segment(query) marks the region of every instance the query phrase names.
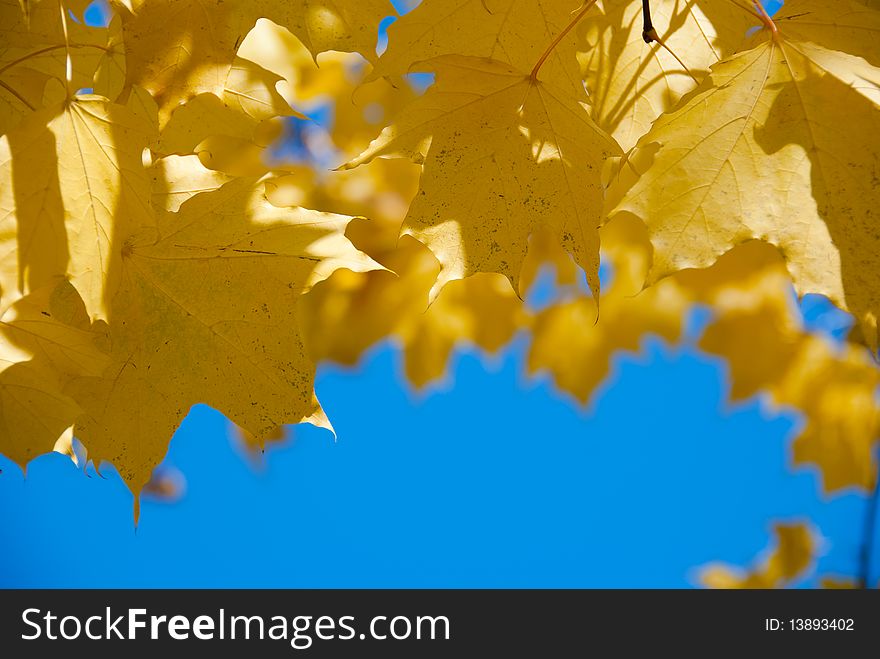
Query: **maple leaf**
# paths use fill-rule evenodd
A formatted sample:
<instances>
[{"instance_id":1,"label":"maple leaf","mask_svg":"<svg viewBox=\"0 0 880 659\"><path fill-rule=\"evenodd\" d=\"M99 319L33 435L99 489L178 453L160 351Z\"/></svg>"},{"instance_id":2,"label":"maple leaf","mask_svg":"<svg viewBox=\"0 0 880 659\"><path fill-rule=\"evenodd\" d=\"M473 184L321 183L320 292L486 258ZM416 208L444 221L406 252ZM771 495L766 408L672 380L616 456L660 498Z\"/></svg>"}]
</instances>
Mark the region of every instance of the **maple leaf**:
<instances>
[{"instance_id":1,"label":"maple leaf","mask_svg":"<svg viewBox=\"0 0 880 659\"><path fill-rule=\"evenodd\" d=\"M776 588L785 587L803 576L814 563L818 547L814 531L806 523L775 523L772 530L776 540L776 546L751 569L747 571L720 563L706 566L701 569L698 580L701 584L710 588L737 589Z\"/></svg>"},{"instance_id":2,"label":"maple leaf","mask_svg":"<svg viewBox=\"0 0 880 659\"><path fill-rule=\"evenodd\" d=\"M804 340L795 361L771 392L778 405L802 409L806 418L805 426L795 439L792 447L793 459L796 464L815 464L820 468L824 491L831 492L854 486L869 492L875 486L877 477L876 450L880 433L880 413L876 398L880 377L875 364L862 348L851 346L838 350L824 339L813 336Z\"/></svg>"},{"instance_id":3,"label":"maple leaf","mask_svg":"<svg viewBox=\"0 0 880 659\"><path fill-rule=\"evenodd\" d=\"M313 290L304 301L305 332L310 353L315 360L329 360L348 365L354 365L369 347L389 336L424 313L428 305L428 294L439 270L439 265L429 250L412 238L405 237L391 250L371 254L389 268L390 272L376 271L362 274L345 271L338 272ZM355 244L361 245L355 237Z\"/></svg>"},{"instance_id":4,"label":"maple leaf","mask_svg":"<svg viewBox=\"0 0 880 659\"><path fill-rule=\"evenodd\" d=\"M528 324L521 302L501 276L479 276L455 282L444 288L429 308L428 297L440 268L438 261L424 245L408 236L397 239L402 207L395 205L398 213L381 222L358 220L349 225L347 235L354 244L391 270L360 273L341 270L317 286L303 299L304 331L309 351L315 360L329 360L348 365L355 364L369 347L387 337L394 337L403 349L405 374L415 387L423 388L446 375L453 347L467 342L492 353L508 343L517 330ZM344 180L355 174L359 178L378 165L380 174L367 180L381 189L391 181L400 182L408 170L399 168L406 162L377 160L363 168L333 173ZM366 197L377 202L371 213L384 217L382 197L368 192ZM338 206L345 189L352 187L344 183L335 199ZM281 197L280 190L273 190L270 199Z\"/></svg>"},{"instance_id":5,"label":"maple leaf","mask_svg":"<svg viewBox=\"0 0 880 659\"><path fill-rule=\"evenodd\" d=\"M520 301L504 278L494 274L481 274L465 280L452 282L444 288L430 307L422 314L413 316L397 328L396 333L402 340L405 372L410 382L418 389L446 377L452 350L463 342L478 347L490 354L495 353L510 342L517 330L524 326L527 318Z\"/></svg>"},{"instance_id":6,"label":"maple leaf","mask_svg":"<svg viewBox=\"0 0 880 659\"><path fill-rule=\"evenodd\" d=\"M107 35L105 31L80 24L72 20L67 21L67 35L62 23L58 4L53 2L27 3L25 12L18 0L0 0L0 95L0 135L9 131L34 110L55 102L65 95L65 90L69 87L73 90L92 86L93 75L107 56ZM71 80L67 82L67 59L69 55L71 66ZM55 87L47 93L47 85L51 81Z\"/></svg>"},{"instance_id":7,"label":"maple leaf","mask_svg":"<svg viewBox=\"0 0 880 659\"><path fill-rule=\"evenodd\" d=\"M789 37L782 30L754 48L715 65L709 78L673 112L660 118L643 138L628 164L642 175L613 212L630 211L647 222L655 252L649 284L680 269L706 267L734 245L756 237L780 247L799 293L820 293L857 315L870 346L876 350L880 296L872 270L878 245L878 212L871 195L877 180L876 152L880 151L880 71L860 58ZM880 13L867 12L880 22Z\"/></svg>"},{"instance_id":8,"label":"maple leaf","mask_svg":"<svg viewBox=\"0 0 880 659\"><path fill-rule=\"evenodd\" d=\"M660 115L671 109L684 94L693 89L708 71L709 66L732 54L745 39L747 29L757 23L757 19L735 3L709 0L652 0L651 11L655 28L662 42L645 43L643 36L642 4L631 0L603 0L603 10L578 25L581 43L578 55L591 102L591 112L597 123L614 136L624 150L630 149Z\"/></svg>"},{"instance_id":9,"label":"maple leaf","mask_svg":"<svg viewBox=\"0 0 880 659\"><path fill-rule=\"evenodd\" d=\"M263 152L276 141L283 129L282 118L290 116L306 117L291 108L274 87L280 77L252 62L237 57L230 69L221 96L206 92L193 97L175 109L164 126L154 149L160 155L175 155L197 154L213 169L218 169L240 176L262 175L268 171Z\"/></svg>"},{"instance_id":10,"label":"maple leaf","mask_svg":"<svg viewBox=\"0 0 880 659\"><path fill-rule=\"evenodd\" d=\"M185 201L200 193L215 190L234 178L220 172L205 168L197 155L181 156L172 155L157 160L150 166L151 186L151 203L155 209L176 212Z\"/></svg>"},{"instance_id":11,"label":"maple leaf","mask_svg":"<svg viewBox=\"0 0 880 659\"><path fill-rule=\"evenodd\" d=\"M618 150L613 141L595 125L584 108L552 83L536 80L498 61L446 55L430 63L437 80L424 96L413 102L363 153L343 167L354 167L378 157L409 157L424 164L419 193L411 205L403 230L428 246L443 266L432 292L432 299L448 281L480 272L494 272L506 275L516 289L530 234L548 228L585 271L593 291L598 292L598 231L603 195L600 169L604 158Z\"/></svg>"},{"instance_id":12,"label":"maple leaf","mask_svg":"<svg viewBox=\"0 0 880 659\"><path fill-rule=\"evenodd\" d=\"M312 390L314 366L306 354L297 327L298 297L340 267L360 271L380 267L356 249L342 235L348 218L301 209L280 209L266 201L261 183L241 178L185 201L177 213L159 216L158 239L136 238L127 241L120 268L120 286L111 306L110 329L114 338L111 364L100 377L78 378L68 389L86 413L77 420L76 431L94 460L112 461L131 488L137 493L164 455L168 440L193 403L206 402L255 435L268 434L281 424L308 421L327 425Z\"/></svg>"},{"instance_id":13,"label":"maple leaf","mask_svg":"<svg viewBox=\"0 0 880 659\"><path fill-rule=\"evenodd\" d=\"M114 101L118 100L125 88L126 72L126 54L123 38L121 17L114 15L108 26L106 50L99 63L94 75L92 90L95 94L102 96Z\"/></svg>"},{"instance_id":14,"label":"maple leaf","mask_svg":"<svg viewBox=\"0 0 880 659\"><path fill-rule=\"evenodd\" d=\"M204 92L221 95L238 47L259 18L267 18L287 28L303 42L313 55L329 50L358 52L368 60L374 60L379 20L395 13L388 0L360 0L355 3L338 0L176 0L170 1L114 0L113 5L121 12L127 59L127 84L142 86L153 94L158 103L163 121L179 102Z\"/></svg>"},{"instance_id":15,"label":"maple leaf","mask_svg":"<svg viewBox=\"0 0 880 659\"><path fill-rule=\"evenodd\" d=\"M643 230L635 220L622 218L602 228L602 245L614 273L611 286L604 291L599 306L594 299L581 295L556 302L538 313L533 325L528 357L529 373L549 372L558 386L582 403L588 402L598 386L609 375L613 355L619 351L638 352L645 335L656 335L670 342L677 341L681 333L684 315L689 300L671 280L638 294L648 265L649 252Z\"/></svg>"},{"instance_id":16,"label":"maple leaf","mask_svg":"<svg viewBox=\"0 0 880 659\"><path fill-rule=\"evenodd\" d=\"M366 80L373 80L382 76L394 77L416 71L426 71L424 63L440 56L453 55L485 58L503 62L520 71L529 71L542 55L547 45L560 35L584 3L580 0L423 0L417 7L390 25L388 31L389 45ZM583 93L583 84L576 60L577 38L573 34L564 39L551 54L544 68L545 77L552 79L570 95Z\"/></svg>"},{"instance_id":17,"label":"maple leaf","mask_svg":"<svg viewBox=\"0 0 880 659\"><path fill-rule=\"evenodd\" d=\"M879 8L876 0L788 0L773 17L774 23L786 38L820 44L826 48L840 51L862 57L875 66L880 65L880 48L877 43L880 36L880 15L875 11Z\"/></svg>"},{"instance_id":18,"label":"maple leaf","mask_svg":"<svg viewBox=\"0 0 880 659\"><path fill-rule=\"evenodd\" d=\"M0 140L0 178L11 183L0 188L0 248L5 253L0 278L5 303L59 275L69 275L93 317L107 319L107 305L118 283L117 270L124 239L156 225L149 199L149 179L142 163L142 153L152 138L152 126L140 116L99 96L85 95L37 112Z\"/></svg>"},{"instance_id":19,"label":"maple leaf","mask_svg":"<svg viewBox=\"0 0 880 659\"><path fill-rule=\"evenodd\" d=\"M700 339L699 346L706 352L724 357L729 367L732 400L738 401L767 391L770 404L778 408L799 410L805 420L793 439L793 462L798 465L811 464L819 467L824 490L829 493L853 486L866 490L874 486L877 470L874 456L880 431L880 412L875 393L880 382L880 372L864 348L849 344L839 347L805 329L784 265L774 249L757 241L752 241L724 255L709 271L682 272L674 278L692 297L711 305L716 315Z\"/></svg>"},{"instance_id":20,"label":"maple leaf","mask_svg":"<svg viewBox=\"0 0 880 659\"><path fill-rule=\"evenodd\" d=\"M109 360L105 352L107 341L106 327L101 323L91 324L77 293L68 282L56 280L18 301L6 310L0 318L0 452L24 467L29 460L52 449L63 432L73 424L81 409L64 391L65 385L75 377L100 374Z\"/></svg>"}]
</instances>

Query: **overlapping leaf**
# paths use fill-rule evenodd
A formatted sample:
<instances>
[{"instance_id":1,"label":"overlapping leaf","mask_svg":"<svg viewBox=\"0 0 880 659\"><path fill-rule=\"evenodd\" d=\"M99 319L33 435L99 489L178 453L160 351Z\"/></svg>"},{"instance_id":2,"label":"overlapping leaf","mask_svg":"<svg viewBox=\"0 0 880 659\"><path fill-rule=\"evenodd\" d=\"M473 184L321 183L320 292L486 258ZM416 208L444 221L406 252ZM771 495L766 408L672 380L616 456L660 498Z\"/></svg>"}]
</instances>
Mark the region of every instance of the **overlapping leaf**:
<instances>
[{"instance_id":1,"label":"overlapping leaf","mask_svg":"<svg viewBox=\"0 0 880 659\"><path fill-rule=\"evenodd\" d=\"M389 44L368 79L384 76L394 77L415 71L430 71L424 66L428 60L438 57L452 55L486 58L502 62L517 70L529 72L549 46L572 21L583 5L582 0L423 0L416 8L391 25L388 30ZM551 54L543 72L546 79L552 79L569 95L579 97L583 92L583 85L576 61L577 39L573 34L563 40Z\"/></svg>"},{"instance_id":2,"label":"overlapping leaf","mask_svg":"<svg viewBox=\"0 0 880 659\"><path fill-rule=\"evenodd\" d=\"M149 181L142 163L142 154L151 138L152 126L141 117L98 96L81 96L30 115L20 126L0 140L0 176L5 183L0 190L0 247L4 255L0 276L4 302L38 287L57 275L68 275L81 295L91 316L107 319L107 307L118 283L119 259L125 239L156 225L149 202Z\"/></svg>"},{"instance_id":3,"label":"overlapping leaf","mask_svg":"<svg viewBox=\"0 0 880 659\"><path fill-rule=\"evenodd\" d=\"M81 411L80 407L65 391L66 385L76 377L100 374L109 361L105 351L109 348L106 327L101 323L91 324L77 293L68 282L56 280L18 301L6 310L0 320L0 452L23 465L38 455L52 450L62 433L72 425Z\"/></svg>"},{"instance_id":4,"label":"overlapping leaf","mask_svg":"<svg viewBox=\"0 0 880 659\"><path fill-rule=\"evenodd\" d=\"M651 7L654 26L665 47L657 42L646 45L643 38L642 3L629 0L603 0L603 12L596 12L578 26L582 42L579 58L591 101L591 111L598 124L614 136L625 150L630 149L660 115L669 110L704 77L711 65L732 54L745 41L747 29L757 22L744 7L728 1L704 0L652 0Z\"/></svg>"},{"instance_id":5,"label":"overlapping leaf","mask_svg":"<svg viewBox=\"0 0 880 659\"><path fill-rule=\"evenodd\" d=\"M67 35L61 21L61 10L57 2L33 2L26 5L26 14L19 0L1 0L0 5L0 135L7 132L33 111L63 98L68 91L92 86L95 72L107 57L108 36L104 30L85 26L70 18L67 23ZM69 55L71 64L71 74L69 83L67 77L67 59Z\"/></svg>"},{"instance_id":6,"label":"overlapping leaf","mask_svg":"<svg viewBox=\"0 0 880 659\"><path fill-rule=\"evenodd\" d=\"M586 272L593 291L598 291L598 231L602 203L601 168L605 158L616 151L616 145L594 124L577 100L552 83L533 80L527 75L497 61L448 55L432 61L438 79L425 95L409 106L391 127L386 128L365 152L345 166L357 166L378 157L409 157L424 164L419 192L407 215L403 230L428 246L440 261L442 268L433 295L446 283L481 271L504 274L518 291L519 276L531 233L549 229Z\"/></svg>"},{"instance_id":7,"label":"overlapping leaf","mask_svg":"<svg viewBox=\"0 0 880 659\"><path fill-rule=\"evenodd\" d=\"M602 295L600 305L590 298L581 295L555 303L538 313L533 328L533 339L529 350L528 365L531 372L549 371L558 386L583 403L589 401L596 389L610 374L612 356L620 351L637 352L645 336L654 335L673 343L679 339L689 299L674 283L666 282L638 295L647 267L649 254L636 222L619 221L606 226L602 232L603 247L613 270L612 284Z\"/></svg>"},{"instance_id":8,"label":"overlapping leaf","mask_svg":"<svg viewBox=\"0 0 880 659\"><path fill-rule=\"evenodd\" d=\"M628 163L642 175L617 208L636 214L648 223L655 252L650 282L684 268L709 266L721 253L752 237L775 243L782 250L799 291L824 294L858 316L870 345L876 349L880 299L874 265L878 242L878 211L873 199L877 177L876 153L880 150L880 113L878 106L880 71L860 58L786 35L787 22L794 26L807 19L803 16L783 22L776 37L764 35L762 43L715 66L709 78L674 112L657 121ZM810 33L836 44L846 30L837 30L833 24L821 23L827 30L812 25ZM864 10L862 19L880 25L880 14ZM870 43L852 41L859 54L869 55ZM798 2L791 2L789 10L794 13Z\"/></svg>"},{"instance_id":9,"label":"overlapping leaf","mask_svg":"<svg viewBox=\"0 0 880 659\"><path fill-rule=\"evenodd\" d=\"M281 0L159 0L115 0L114 5L122 12L127 56L127 84L143 86L157 98L163 118L181 101L205 92L221 95L239 45L259 18L267 18L287 28L303 42L313 55L329 50L358 52L369 60L375 59L375 49L380 19L395 13L387 0L362 0L354 3L337 0L296 0L292 3Z\"/></svg>"},{"instance_id":10,"label":"overlapping leaf","mask_svg":"<svg viewBox=\"0 0 880 659\"><path fill-rule=\"evenodd\" d=\"M112 363L100 378L81 378L72 385L73 395L87 412L77 422L77 433L89 449L91 458L111 460L134 490L140 489L165 453L167 441L193 403L207 402L256 435L269 433L282 424L324 419L312 392L313 364L307 357L297 330L297 302L299 295L340 267L363 271L378 266L351 246L342 234L348 218L299 209L279 209L265 199L262 183L237 178L215 191L203 193L185 202L178 213L160 217L158 238L129 240L122 259L119 290L112 303L110 329L114 336Z\"/></svg>"}]
</instances>

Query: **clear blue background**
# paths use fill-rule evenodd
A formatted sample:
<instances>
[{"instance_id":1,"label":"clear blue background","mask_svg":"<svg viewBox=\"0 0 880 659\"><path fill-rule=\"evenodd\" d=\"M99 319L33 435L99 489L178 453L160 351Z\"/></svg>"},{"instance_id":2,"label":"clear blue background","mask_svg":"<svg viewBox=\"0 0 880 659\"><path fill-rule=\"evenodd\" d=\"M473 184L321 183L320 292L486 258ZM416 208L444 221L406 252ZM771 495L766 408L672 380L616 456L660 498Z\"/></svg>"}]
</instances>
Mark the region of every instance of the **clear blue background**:
<instances>
[{"instance_id":1,"label":"clear blue background","mask_svg":"<svg viewBox=\"0 0 880 659\"><path fill-rule=\"evenodd\" d=\"M824 539L818 565L798 585L816 585L818 574L856 574L865 512L865 498L850 492L823 499L815 470L790 468L790 445L801 419L793 414L771 413L758 400L728 407L726 364L687 348L673 348L649 338L641 356L618 355L613 374L588 410L577 407L545 380L524 378L525 340L521 337L498 357L488 359L464 347L456 353L453 382L424 396L413 393L403 381L400 353L390 342L374 348L355 371L322 365L315 388L338 433L338 442L326 431L300 425L255 463L236 445L228 422L216 411L197 405L172 440L166 463L185 473L188 487L178 504L143 501L139 526L133 527L132 496L112 469L82 473L64 455L46 455L31 462L25 479L19 468L0 456L0 586L158 587L163 586L387 587L506 586L684 587L694 584L695 567L717 559L745 566L770 542L771 520L809 519ZM847 320L820 298L807 298L802 306L809 326L839 338ZM553 294L546 280L529 302L540 306ZM706 321L705 314L696 314L691 323L692 338Z\"/></svg>"}]
</instances>

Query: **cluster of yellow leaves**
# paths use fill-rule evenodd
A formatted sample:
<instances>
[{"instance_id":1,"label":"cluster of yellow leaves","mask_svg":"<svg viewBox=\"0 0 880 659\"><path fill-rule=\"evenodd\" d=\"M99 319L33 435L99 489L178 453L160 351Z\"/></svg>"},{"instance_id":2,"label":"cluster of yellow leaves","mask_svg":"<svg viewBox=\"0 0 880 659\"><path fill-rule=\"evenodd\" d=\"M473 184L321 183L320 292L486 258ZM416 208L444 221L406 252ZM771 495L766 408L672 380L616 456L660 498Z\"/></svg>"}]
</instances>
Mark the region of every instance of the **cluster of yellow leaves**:
<instances>
[{"instance_id":1,"label":"cluster of yellow leaves","mask_svg":"<svg viewBox=\"0 0 880 659\"><path fill-rule=\"evenodd\" d=\"M870 348L877 349L877 315L880 309L875 260L880 241L880 218L875 201L878 181L877 158L880 146L880 13L854 0L789 0L769 25L756 32L739 51L714 65L709 76L671 112L660 117L628 156L628 165L641 175L612 212L629 211L646 221L655 251L649 283L682 269L706 267L738 243L757 237L779 247L799 293L821 293L857 317Z\"/></svg>"},{"instance_id":2,"label":"cluster of yellow leaves","mask_svg":"<svg viewBox=\"0 0 880 659\"><path fill-rule=\"evenodd\" d=\"M2 287L0 451L21 463L49 450L71 425L94 461L111 460L135 493L147 484L177 426L194 403L207 402L258 437L271 435L280 425L305 420L328 425L313 392L314 363L307 354L299 327L301 295L340 269L363 271L381 267L343 236L350 217L272 204L267 193L275 176L228 158L238 142L257 143L266 121L295 112L274 87L282 78L236 52L259 17L272 17L300 38L314 56L325 50L358 51L372 58L378 21L394 11L382 0L354 5L327 0L291 2L121 2L110 29L84 28L65 2L3 0L4 47L0 56L0 87L5 91L0 142L0 283ZM76 92L90 86L96 94Z\"/></svg>"},{"instance_id":3,"label":"cluster of yellow leaves","mask_svg":"<svg viewBox=\"0 0 880 659\"><path fill-rule=\"evenodd\" d=\"M819 292L856 314L869 345L874 349L872 246L878 224L871 193L876 188L877 120L877 13L863 3L791 0L770 24L747 3L657 0L651 4L661 42L643 43L640 2L605 0L569 34L564 29L582 9L579 2L462 1L450 4L427 0L389 28L389 46L368 78L431 71L437 80L424 96L410 103L367 149L345 165L358 168L378 157L406 157L422 166L419 188L404 220L403 231L428 247L440 262L440 275L427 294L432 301L445 283L481 272L504 274L519 295L527 289L528 241L540 235L560 244L586 272L594 299L572 295L533 316L520 313L521 326L532 331L529 370L550 372L561 387L586 402L605 377L615 350L637 350L643 334L656 334L674 342L680 335L683 312L694 302L712 305L717 317L701 346L731 360L734 400L767 390L774 404L802 409L808 418L794 445L795 461L819 463L829 492L850 485L871 488L875 477L873 450L877 439L876 367L860 346L836 347L802 329L779 260L752 243L701 275L688 275L692 268L706 268L735 247L756 238L777 245L800 293ZM543 50L524 34L563 35L540 72L533 69ZM639 143L615 168L610 187L603 190L596 164ZM598 295L599 238L614 275L612 287ZM786 323L778 325L759 304L769 294L781 301ZM648 245L630 222L634 215L648 226ZM763 336L766 358L748 347ZM484 313L483 325L511 317ZM756 306L753 317L743 318L743 302ZM414 288L421 299L431 274ZM510 292L496 285L499 302ZM599 231L604 216L615 220Z\"/></svg>"},{"instance_id":4,"label":"cluster of yellow leaves","mask_svg":"<svg viewBox=\"0 0 880 659\"><path fill-rule=\"evenodd\" d=\"M793 456L795 464L818 464L827 493L854 486L868 490L874 486L877 470L875 452L880 431L880 406L877 399L880 372L866 349L849 342L839 346L805 329L782 259L774 248L759 241L749 241L726 254L709 269L683 271L640 292L650 261L650 247L644 227L633 218L622 215L601 229L602 243L614 280L603 294L598 312L594 300L581 296L559 301L539 312L533 322L528 365L532 371L548 370L559 387L586 403L607 375L613 355L619 351L638 352L644 336L655 335L673 344L681 338L686 311L695 304L708 305L714 316L698 342L701 350L724 357L729 365L732 401L738 401L766 392L775 407L799 410L805 419L794 437Z\"/></svg>"},{"instance_id":5,"label":"cluster of yellow leaves","mask_svg":"<svg viewBox=\"0 0 880 659\"><path fill-rule=\"evenodd\" d=\"M528 370L549 372L559 387L586 403L610 371L614 353L639 350L647 333L678 342L689 306L710 304L715 316L700 345L730 362L733 400L767 392L773 404L803 410L807 419L794 444L794 460L819 464L827 490L872 485L878 420L876 368L860 345L836 347L804 330L790 296L788 268L800 293L821 292L859 317L867 344L876 349L876 208L878 16L876 2L789 0L771 28L741 0L652 0L660 43L643 43L640 3L633 0L426 0L391 25L387 50L375 57L378 23L395 12L385 0L112 0L115 15L107 30L82 25L83 2L56 3L1 0L4 47L0 52L0 301L0 451L22 463L53 446L72 424L94 460L112 460L135 492L148 482L172 432L194 402L209 402L241 426L244 445L255 449L280 436L279 425L306 420L327 425L311 388L316 360L353 364L375 342L392 336L403 348L406 375L419 388L444 377L454 345L464 340L494 352L521 331L530 333ZM310 163L277 163L273 149L290 125L323 105L332 107L335 121L307 150L322 153ZM520 301L545 262L555 265L563 296L533 313ZM412 72L434 73L435 83L420 96L401 77ZM613 283L599 291L600 243ZM577 266L584 270L592 297L577 291Z\"/></svg>"},{"instance_id":6,"label":"cluster of yellow leaves","mask_svg":"<svg viewBox=\"0 0 880 659\"><path fill-rule=\"evenodd\" d=\"M722 258L712 269L718 279L710 298L717 315L700 340L702 350L725 357L730 367L731 399L737 401L766 391L773 405L801 410L804 418L793 445L793 459L797 464L811 463L820 465L825 490L830 492L854 485L868 490L874 485L876 469L874 452L880 429L880 408L876 402L880 373L868 353L861 346L845 343L837 347L823 337L809 333L804 328L790 288L790 282L777 255L760 243L752 242Z\"/></svg>"}]
</instances>

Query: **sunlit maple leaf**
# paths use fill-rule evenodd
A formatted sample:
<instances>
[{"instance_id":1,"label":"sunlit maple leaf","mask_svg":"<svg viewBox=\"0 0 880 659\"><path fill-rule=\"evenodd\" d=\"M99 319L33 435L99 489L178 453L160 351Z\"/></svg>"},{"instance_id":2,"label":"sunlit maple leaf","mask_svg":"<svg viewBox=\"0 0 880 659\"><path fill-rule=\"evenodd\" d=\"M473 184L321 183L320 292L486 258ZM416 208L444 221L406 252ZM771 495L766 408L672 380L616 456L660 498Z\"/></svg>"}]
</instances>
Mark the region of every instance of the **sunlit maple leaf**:
<instances>
[{"instance_id":1,"label":"sunlit maple leaf","mask_svg":"<svg viewBox=\"0 0 880 659\"><path fill-rule=\"evenodd\" d=\"M625 150L631 148L661 114L671 109L684 94L693 89L708 71L709 66L730 55L744 42L748 28L757 24L757 19L745 7L729 1L705 0L652 0L651 7L654 27L662 41L646 44L643 38L642 3L630 0L602 0L603 11L595 13L579 24L578 29L582 41L578 55L591 101L591 111L598 124L613 135Z\"/></svg>"},{"instance_id":2,"label":"sunlit maple leaf","mask_svg":"<svg viewBox=\"0 0 880 659\"><path fill-rule=\"evenodd\" d=\"M388 0L360 0L354 3L337 0L183 0L114 0L113 5L121 12L127 55L127 83L143 86L157 98L163 120L179 102L205 92L221 95L239 45L259 18L267 18L288 29L301 40L314 55L327 50L358 52L369 60L374 60L379 21L394 12Z\"/></svg>"},{"instance_id":3,"label":"sunlit maple leaf","mask_svg":"<svg viewBox=\"0 0 880 659\"><path fill-rule=\"evenodd\" d=\"M486 58L502 62L517 70L530 71L546 48L570 23L584 4L581 0L423 0L417 7L388 27L389 44L367 80L385 76L393 77L424 69L423 62L437 57L452 55ZM554 49L545 65L544 74L571 95L584 90L576 59L577 37L571 33Z\"/></svg>"},{"instance_id":4,"label":"sunlit maple leaf","mask_svg":"<svg viewBox=\"0 0 880 659\"><path fill-rule=\"evenodd\" d=\"M100 374L109 361L105 351L109 346L104 324L92 324L77 293L68 282L56 280L18 301L4 312L0 320L0 452L24 467L30 459L53 449L63 432L73 424L81 409L64 390L67 383L77 377Z\"/></svg>"},{"instance_id":5,"label":"sunlit maple leaf","mask_svg":"<svg viewBox=\"0 0 880 659\"><path fill-rule=\"evenodd\" d=\"M68 18L66 30L61 21L61 13L57 2L31 2L24 6L17 0L0 0L0 135L10 130L33 111L63 98L67 90L75 91L81 88L91 87L96 70L107 60L107 34L105 30L87 26ZM71 63L70 81L66 80L68 55ZM51 81L52 89L47 91L47 85Z\"/></svg>"},{"instance_id":6,"label":"sunlit maple leaf","mask_svg":"<svg viewBox=\"0 0 880 659\"><path fill-rule=\"evenodd\" d=\"M639 294L648 263L649 250L641 227L631 219L611 223L602 229L602 244L612 269L612 283L603 293L598 306L593 299L580 295L553 303L537 314L533 326L528 358L528 369L533 373L548 371L558 387L570 393L581 403L588 402L598 386L610 373L613 355L620 351L638 352L645 337L652 334L674 343L680 336L688 299L671 280Z\"/></svg>"},{"instance_id":7,"label":"sunlit maple leaf","mask_svg":"<svg viewBox=\"0 0 880 659\"><path fill-rule=\"evenodd\" d=\"M820 293L853 312L863 325L869 345L876 349L880 295L874 269L880 237L876 228L880 219L873 194L878 177L876 153L880 152L880 71L860 58L786 36L784 26L771 38L765 29L763 43L714 66L710 77L673 112L660 118L640 141L628 164L642 175L616 208L634 213L647 223L655 250L649 283L684 268L705 267L736 244L756 237L780 247L799 293Z\"/></svg>"},{"instance_id":8,"label":"sunlit maple leaf","mask_svg":"<svg viewBox=\"0 0 880 659\"><path fill-rule=\"evenodd\" d=\"M0 247L4 255L0 278L4 301L40 287L57 275L68 275L79 291L91 316L106 319L108 303L118 285L118 269L125 238L156 225L149 201L149 180L141 157L152 136L150 124L121 105L113 104L101 97L86 95L37 112L0 140L0 177L5 183L0 189Z\"/></svg>"},{"instance_id":9,"label":"sunlit maple leaf","mask_svg":"<svg viewBox=\"0 0 880 659\"><path fill-rule=\"evenodd\" d=\"M307 358L297 326L298 296L339 268L366 270L378 267L370 258L354 249L342 234L349 218L300 209L279 209L265 200L262 184L245 178L232 181L215 191L198 194L181 205L179 212L160 215L156 237L138 236L127 241L120 265L120 286L112 302L109 326L113 336L112 363L99 378L79 378L68 389L86 413L77 419L76 431L94 461L111 460L135 493L148 481L151 472L164 456L170 436L194 403L208 403L257 436L271 432L280 425L308 420L327 424L313 393L314 363Z\"/></svg>"},{"instance_id":10,"label":"sunlit maple leaf","mask_svg":"<svg viewBox=\"0 0 880 659\"><path fill-rule=\"evenodd\" d=\"M409 157L424 164L419 191L405 220L404 231L429 246L443 266L432 297L449 281L480 272L495 272L507 276L516 291L531 233L549 229L586 272L593 291L598 293L598 233L603 195L600 172L604 158L618 150L613 141L595 125L579 102L554 85L538 80L497 61L447 55L431 62L438 79L425 95L412 103L362 154L344 166L353 167L379 157Z\"/></svg>"}]
</instances>

